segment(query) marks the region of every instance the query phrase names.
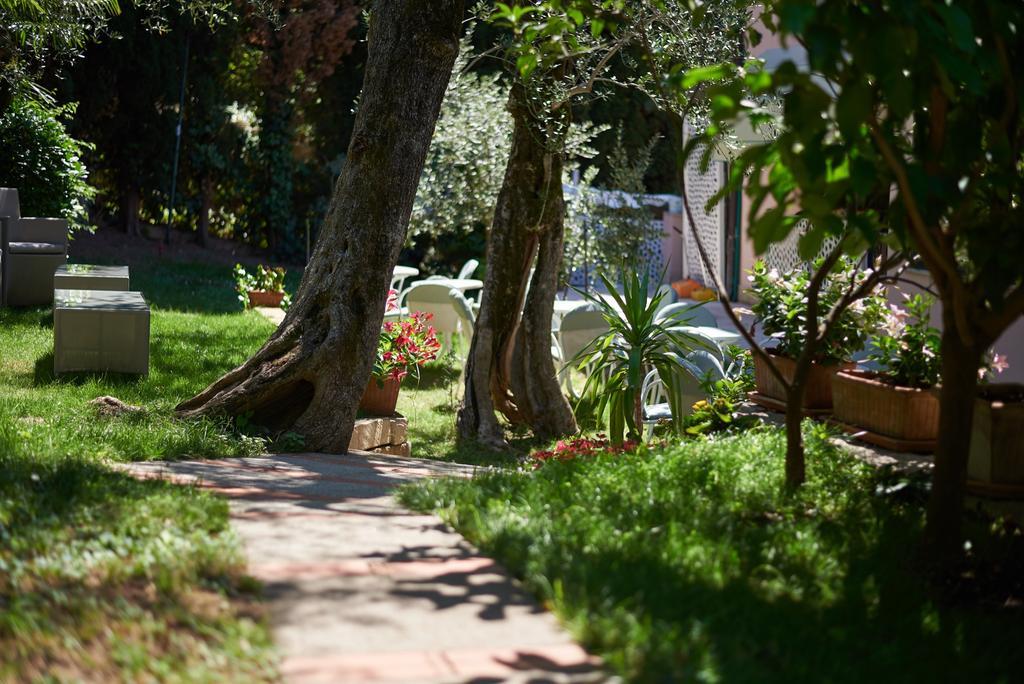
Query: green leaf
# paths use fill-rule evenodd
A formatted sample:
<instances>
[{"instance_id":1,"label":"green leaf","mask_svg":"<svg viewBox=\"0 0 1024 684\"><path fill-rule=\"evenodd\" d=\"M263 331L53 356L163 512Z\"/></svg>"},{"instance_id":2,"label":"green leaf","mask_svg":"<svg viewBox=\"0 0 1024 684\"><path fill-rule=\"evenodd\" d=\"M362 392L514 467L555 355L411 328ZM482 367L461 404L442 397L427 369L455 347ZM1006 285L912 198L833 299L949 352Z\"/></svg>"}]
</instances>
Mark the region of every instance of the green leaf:
<instances>
[{"instance_id":1,"label":"green leaf","mask_svg":"<svg viewBox=\"0 0 1024 684\"><path fill-rule=\"evenodd\" d=\"M522 54L517 58L516 67L523 79L528 79L530 75L536 68L538 64L538 59L536 54L532 52L527 52Z\"/></svg>"},{"instance_id":2,"label":"green leaf","mask_svg":"<svg viewBox=\"0 0 1024 684\"><path fill-rule=\"evenodd\" d=\"M733 67L731 64L717 64L708 66L689 69L684 76L682 80L682 88L688 90L699 84L711 81L718 81L723 79L732 71Z\"/></svg>"}]
</instances>

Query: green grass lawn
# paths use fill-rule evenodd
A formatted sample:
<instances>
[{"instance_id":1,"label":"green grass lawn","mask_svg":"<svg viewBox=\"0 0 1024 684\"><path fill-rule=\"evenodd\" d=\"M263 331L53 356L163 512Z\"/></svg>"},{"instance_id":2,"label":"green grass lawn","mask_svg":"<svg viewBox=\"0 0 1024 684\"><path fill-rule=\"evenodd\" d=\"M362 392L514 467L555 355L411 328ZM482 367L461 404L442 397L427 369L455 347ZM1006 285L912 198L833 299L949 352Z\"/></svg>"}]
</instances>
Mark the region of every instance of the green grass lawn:
<instances>
[{"instance_id":1,"label":"green grass lawn","mask_svg":"<svg viewBox=\"0 0 1024 684\"><path fill-rule=\"evenodd\" d=\"M501 452L488 450L478 446L457 441L456 421L458 407L463 393L464 379L460 374L460 361L451 356L428 364L423 368L418 382L412 377L404 379L396 410L408 419L409 436L413 456L469 464L509 466L518 463L531 449L546 446L547 442L537 440L525 434L509 435L510 449Z\"/></svg>"},{"instance_id":2,"label":"green grass lawn","mask_svg":"<svg viewBox=\"0 0 1024 684\"><path fill-rule=\"evenodd\" d=\"M145 378L99 374L76 374L55 378L52 371L52 318L50 310L0 311L0 651L0 680L32 680L47 674L61 680L261 681L274 678L273 654L252 581L246 580L239 544L228 528L226 503L203 492L156 482L138 482L111 469L108 462L168 458L242 455L264 451L264 441L238 434L212 421L176 421L172 416L173 406L249 356L274 328L255 312L243 313L232 290L229 268L155 261L132 265L132 287L142 291L152 306L150 375ZM105 394L142 407L140 414L100 419L88 402Z\"/></svg>"},{"instance_id":3,"label":"green grass lawn","mask_svg":"<svg viewBox=\"0 0 1024 684\"><path fill-rule=\"evenodd\" d=\"M787 682L939 681L1018 682L1024 672L1024 537L1019 529L971 519L972 563L956 586L935 595L915 567L914 550L922 528L924 494L919 484L897 481L829 445L818 427L809 434L809 483L794 496L782 493L784 436L773 428L625 456L608 455L572 462L549 462L537 470L497 471L469 481L443 480L409 486L400 493L407 506L436 511L485 552L495 556L542 598L582 641L628 681Z\"/></svg>"}]
</instances>

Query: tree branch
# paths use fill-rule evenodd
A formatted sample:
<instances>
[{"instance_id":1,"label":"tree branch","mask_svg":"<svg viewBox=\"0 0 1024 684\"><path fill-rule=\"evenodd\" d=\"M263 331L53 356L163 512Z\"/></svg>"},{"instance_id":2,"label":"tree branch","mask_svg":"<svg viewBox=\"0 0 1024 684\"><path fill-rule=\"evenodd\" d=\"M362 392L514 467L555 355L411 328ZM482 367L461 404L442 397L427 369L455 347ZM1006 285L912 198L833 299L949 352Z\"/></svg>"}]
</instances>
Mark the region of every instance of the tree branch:
<instances>
[{"instance_id":1,"label":"tree branch","mask_svg":"<svg viewBox=\"0 0 1024 684\"><path fill-rule=\"evenodd\" d=\"M569 89L563 99L553 105L551 109L555 112L562 107L568 104L572 98L581 95L591 93L597 80L599 75L603 72L612 58L632 39L632 33L627 33L614 44L599 61L591 71L586 82L582 85Z\"/></svg>"},{"instance_id":2,"label":"tree branch","mask_svg":"<svg viewBox=\"0 0 1024 684\"><path fill-rule=\"evenodd\" d=\"M944 274L946 278L955 279L956 274L951 271L956 267L945 263L939 248L933 241L912 191L906 169L880 130L877 120L872 119L869 123L872 135L884 159L894 175L910 220L909 226L921 252L921 256L932 271Z\"/></svg>"},{"instance_id":3,"label":"tree branch","mask_svg":"<svg viewBox=\"0 0 1024 684\"><path fill-rule=\"evenodd\" d=\"M910 231L921 251L921 255L932 274L940 276L937 282L940 292L947 290L952 297L953 311L960 336L965 345L970 347L974 345L973 334L966 318L966 293L958 272L951 244L944 244L934 242L913 195L906 169L880 130L877 120L872 119L869 123L873 138L887 164L894 173L900 193L908 213Z\"/></svg>"}]
</instances>

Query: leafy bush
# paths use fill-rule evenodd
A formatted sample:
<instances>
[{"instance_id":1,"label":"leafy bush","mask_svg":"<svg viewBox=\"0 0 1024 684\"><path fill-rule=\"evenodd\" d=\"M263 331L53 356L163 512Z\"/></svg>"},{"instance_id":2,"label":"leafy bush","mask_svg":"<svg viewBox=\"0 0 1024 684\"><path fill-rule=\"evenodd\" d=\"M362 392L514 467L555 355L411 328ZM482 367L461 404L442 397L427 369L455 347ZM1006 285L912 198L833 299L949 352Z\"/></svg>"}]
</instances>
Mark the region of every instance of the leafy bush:
<instances>
[{"instance_id":1,"label":"leafy bush","mask_svg":"<svg viewBox=\"0 0 1024 684\"><path fill-rule=\"evenodd\" d=\"M758 298L752 309L760 321L764 332L776 340L775 352L793 359L799 358L806 342L808 295L811 276L807 270L798 268L781 274L775 269L769 270L763 261L758 261L751 271L752 292ZM877 291L846 308L838 318L837 322L818 348L815 360L828 363L846 361L856 352L863 348L869 336L881 322L884 308L884 296ZM831 309L855 283L861 283L867 276L852 258L843 257L821 286L819 302L819 324Z\"/></svg>"},{"instance_id":2,"label":"leafy bush","mask_svg":"<svg viewBox=\"0 0 1024 684\"><path fill-rule=\"evenodd\" d=\"M486 75L467 69L475 55L467 37L463 42L437 121L416 195L408 232L408 240L422 250L424 264L451 260L450 267L470 256L478 256L483 250L482 236L491 220L498 192L501 186L511 144L512 120L506 109L508 87L498 74Z\"/></svg>"},{"instance_id":3,"label":"leafy bush","mask_svg":"<svg viewBox=\"0 0 1024 684\"><path fill-rule=\"evenodd\" d=\"M87 182L88 171L80 158L89 145L73 138L66 131L61 119L73 113L74 105L50 109L36 102L16 100L0 119L0 186L18 188L22 216L60 217L67 219L72 229L87 227L87 215L83 204L94 196L95 190Z\"/></svg>"},{"instance_id":4,"label":"leafy bush","mask_svg":"<svg viewBox=\"0 0 1024 684\"><path fill-rule=\"evenodd\" d=\"M607 160L609 171L608 190L601 190L589 186L597 172L595 166L582 176L568 207L564 268L567 276L587 263L593 273L599 270L607 274L616 274L633 271L646 272L661 267L646 256L644 250L649 243L662 237L662 228L653 222L651 208L642 202L633 204L633 198L643 198L647 192L644 177L650 165L653 152L660 138L655 136L644 146L629 153L623 142L623 128L619 127L616 142ZM602 132L605 127L594 127L595 132ZM587 233L584 241L584 226Z\"/></svg>"}]
</instances>

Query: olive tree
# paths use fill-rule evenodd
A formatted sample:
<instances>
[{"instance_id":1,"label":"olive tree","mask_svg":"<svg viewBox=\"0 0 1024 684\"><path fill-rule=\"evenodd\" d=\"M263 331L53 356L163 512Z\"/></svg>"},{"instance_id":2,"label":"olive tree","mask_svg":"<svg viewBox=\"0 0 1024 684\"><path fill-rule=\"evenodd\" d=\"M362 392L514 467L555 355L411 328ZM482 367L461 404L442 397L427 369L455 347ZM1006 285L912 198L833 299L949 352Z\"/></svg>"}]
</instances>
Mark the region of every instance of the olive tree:
<instances>
[{"instance_id":1,"label":"olive tree","mask_svg":"<svg viewBox=\"0 0 1024 684\"><path fill-rule=\"evenodd\" d=\"M438 113L458 50L464 4L459 0L397 0L375 5L368 34L369 58L347 161L335 185L332 201L310 262L287 316L269 340L250 359L177 407L178 414L186 417L211 414L250 415L253 421L276 430L291 429L303 435L310 449L344 453L350 440L358 404L366 386L377 347L391 273L403 243L417 187Z\"/></svg>"},{"instance_id":2,"label":"olive tree","mask_svg":"<svg viewBox=\"0 0 1024 684\"><path fill-rule=\"evenodd\" d=\"M515 77L508 104L514 123L512 149L488 242L487 271L480 314L467 364L465 400L459 414L459 435L493 445L504 442L496 411L512 422L528 424L537 435L552 436L574 431L577 425L558 385L550 352L551 316L559 279L565 235L565 203L561 179L573 102L604 87L637 87L637 79L613 79L608 68L615 58L635 67L635 51L643 52L643 36L668 35L668 44L713 44L725 48L725 53L715 51L715 62L736 51L736 40L717 29L710 35L697 30L671 31L689 23L693 8L688 2L624 2L620 0L541 0L498 7L492 19L511 35L502 52ZM698 49L680 49L673 53L683 60L702 60L707 53Z\"/></svg>"}]
</instances>

